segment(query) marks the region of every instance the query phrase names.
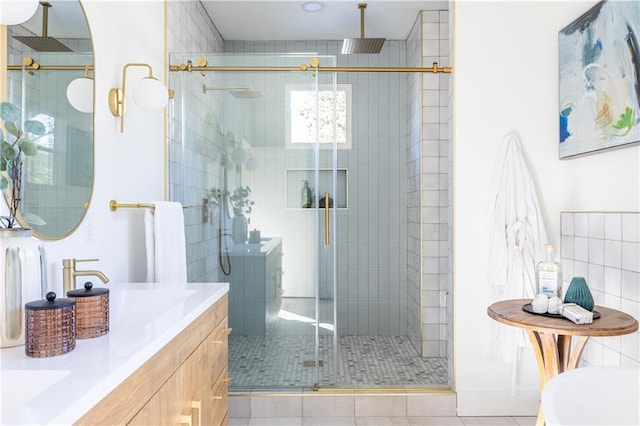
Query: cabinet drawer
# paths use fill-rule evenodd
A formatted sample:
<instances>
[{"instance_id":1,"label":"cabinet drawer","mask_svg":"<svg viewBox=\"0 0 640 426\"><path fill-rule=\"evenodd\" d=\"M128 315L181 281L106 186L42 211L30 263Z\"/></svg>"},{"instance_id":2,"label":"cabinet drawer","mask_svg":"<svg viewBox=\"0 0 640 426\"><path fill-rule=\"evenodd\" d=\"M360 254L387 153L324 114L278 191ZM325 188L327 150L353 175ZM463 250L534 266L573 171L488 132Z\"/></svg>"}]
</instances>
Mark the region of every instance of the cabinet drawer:
<instances>
[{"instance_id":1,"label":"cabinet drawer","mask_svg":"<svg viewBox=\"0 0 640 426\"><path fill-rule=\"evenodd\" d=\"M211 334L207 339L208 353L207 361L211 377L211 382L215 381L222 371L228 364L228 336L231 330L227 326L226 317L222 322Z\"/></svg>"},{"instance_id":2,"label":"cabinet drawer","mask_svg":"<svg viewBox=\"0 0 640 426\"><path fill-rule=\"evenodd\" d=\"M202 420L204 424L217 425L227 424L226 423L228 408L228 385L229 387L228 371L226 366L216 380L212 389L210 397L212 402L210 408L210 412L206 413L207 418Z\"/></svg>"}]
</instances>

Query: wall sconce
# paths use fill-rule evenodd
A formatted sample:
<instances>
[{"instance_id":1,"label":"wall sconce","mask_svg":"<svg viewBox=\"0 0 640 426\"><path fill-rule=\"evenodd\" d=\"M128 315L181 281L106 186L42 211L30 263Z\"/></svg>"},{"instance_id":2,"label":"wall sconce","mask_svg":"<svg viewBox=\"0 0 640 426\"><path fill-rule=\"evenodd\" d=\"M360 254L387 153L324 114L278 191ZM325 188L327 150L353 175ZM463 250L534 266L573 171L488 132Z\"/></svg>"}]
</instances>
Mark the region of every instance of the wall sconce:
<instances>
[{"instance_id":1,"label":"wall sconce","mask_svg":"<svg viewBox=\"0 0 640 426\"><path fill-rule=\"evenodd\" d=\"M85 68L84 76L75 79L67 86L67 98L70 104L77 110L84 113L92 113L94 104L93 99L94 98L93 79L89 75L89 70L93 68L93 64L89 64Z\"/></svg>"},{"instance_id":2,"label":"wall sconce","mask_svg":"<svg viewBox=\"0 0 640 426\"><path fill-rule=\"evenodd\" d=\"M0 24L5 25L13 25L20 24L29 20L35 13L39 4L39 0L2 0L0 3Z\"/></svg>"},{"instance_id":3,"label":"wall sconce","mask_svg":"<svg viewBox=\"0 0 640 426\"><path fill-rule=\"evenodd\" d=\"M127 68L136 66L148 68L149 72L148 76L140 80L135 86L133 92L134 99L137 105L145 111L150 112L159 111L167 105L168 101L168 89L158 80L153 76L151 66L143 63L128 63L123 68L122 88L114 88L110 90L108 100L110 109L113 115L121 118L121 134L124 130L124 117L126 106L125 102L126 92L126 72Z\"/></svg>"}]
</instances>

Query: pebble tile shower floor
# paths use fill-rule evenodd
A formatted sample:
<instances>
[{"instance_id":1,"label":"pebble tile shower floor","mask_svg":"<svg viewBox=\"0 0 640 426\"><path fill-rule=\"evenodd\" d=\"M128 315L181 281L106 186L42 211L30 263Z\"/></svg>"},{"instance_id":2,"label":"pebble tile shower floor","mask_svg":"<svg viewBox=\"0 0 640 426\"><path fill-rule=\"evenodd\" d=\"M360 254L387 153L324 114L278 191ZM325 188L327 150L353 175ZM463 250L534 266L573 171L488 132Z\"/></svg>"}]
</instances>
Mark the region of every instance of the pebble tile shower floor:
<instances>
[{"instance_id":1,"label":"pebble tile shower floor","mask_svg":"<svg viewBox=\"0 0 640 426\"><path fill-rule=\"evenodd\" d=\"M229 337L229 375L232 381L229 390L233 392L310 390L317 383L320 387L357 388L430 388L437 387L448 388L447 360L443 358L421 358L406 336L340 336L338 340L338 361L333 361L333 342L331 337L333 310L332 300L320 300L318 305L320 321L319 358L323 362L317 374L314 365L315 328L314 321L316 304L313 298L283 298L279 319L267 325L266 336L237 336L232 333ZM334 380L334 371L337 367L337 380Z\"/></svg>"},{"instance_id":2,"label":"pebble tile shower floor","mask_svg":"<svg viewBox=\"0 0 640 426\"><path fill-rule=\"evenodd\" d=\"M447 363L445 358L421 358L405 336L340 336L338 342L337 383L333 385L333 369L337 366L331 360L333 356L331 336L320 336L320 359L325 363L320 369L320 377L316 377L316 369L305 365L314 360L314 336L236 336L230 335L229 340L229 374L232 380L230 391L237 392L290 390L307 390L315 383L319 383L321 387L366 388L386 387L401 388L448 387Z\"/></svg>"}]
</instances>

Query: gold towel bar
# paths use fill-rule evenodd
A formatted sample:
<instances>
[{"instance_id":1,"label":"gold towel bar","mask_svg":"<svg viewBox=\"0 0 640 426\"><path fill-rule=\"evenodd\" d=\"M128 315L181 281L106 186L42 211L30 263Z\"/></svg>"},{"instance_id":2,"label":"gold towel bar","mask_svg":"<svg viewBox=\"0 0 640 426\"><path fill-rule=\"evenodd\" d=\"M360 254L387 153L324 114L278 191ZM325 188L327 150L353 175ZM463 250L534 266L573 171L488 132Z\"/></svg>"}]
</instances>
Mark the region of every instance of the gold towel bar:
<instances>
[{"instance_id":1,"label":"gold towel bar","mask_svg":"<svg viewBox=\"0 0 640 426\"><path fill-rule=\"evenodd\" d=\"M119 208L148 208L154 210L155 208L156 207L152 204L134 203L119 203L115 200L110 200L109 204L109 208L112 212L117 210Z\"/></svg>"},{"instance_id":2,"label":"gold towel bar","mask_svg":"<svg viewBox=\"0 0 640 426\"><path fill-rule=\"evenodd\" d=\"M152 210L155 210L155 205L151 203L119 203L115 200L110 200L109 205L109 209L113 212L120 208L148 208ZM189 208L194 206L183 206L182 205L183 209Z\"/></svg>"}]
</instances>

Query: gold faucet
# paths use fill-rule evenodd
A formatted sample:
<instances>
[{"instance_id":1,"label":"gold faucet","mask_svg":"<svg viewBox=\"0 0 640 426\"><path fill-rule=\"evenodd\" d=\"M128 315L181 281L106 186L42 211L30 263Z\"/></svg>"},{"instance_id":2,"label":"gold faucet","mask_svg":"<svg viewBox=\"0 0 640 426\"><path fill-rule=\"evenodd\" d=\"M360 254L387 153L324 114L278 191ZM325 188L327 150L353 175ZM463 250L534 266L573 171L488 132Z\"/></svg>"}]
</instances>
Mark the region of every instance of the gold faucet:
<instances>
[{"instance_id":1,"label":"gold faucet","mask_svg":"<svg viewBox=\"0 0 640 426\"><path fill-rule=\"evenodd\" d=\"M63 259L63 297L66 297L67 292L76 288L76 276L96 276L101 279L106 284L109 280L103 273L97 270L88 270L76 271L76 262L92 262L99 261L99 259L77 259L73 258L71 259Z\"/></svg>"}]
</instances>

